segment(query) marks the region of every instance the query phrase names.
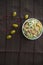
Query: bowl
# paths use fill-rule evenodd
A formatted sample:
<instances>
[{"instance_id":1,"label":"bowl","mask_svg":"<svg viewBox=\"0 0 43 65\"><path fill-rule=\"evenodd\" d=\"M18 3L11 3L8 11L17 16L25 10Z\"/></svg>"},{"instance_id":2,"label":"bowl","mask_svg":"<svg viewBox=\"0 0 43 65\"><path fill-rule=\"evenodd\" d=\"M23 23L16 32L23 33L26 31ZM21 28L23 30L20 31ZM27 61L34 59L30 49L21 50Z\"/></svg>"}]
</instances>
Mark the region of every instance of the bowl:
<instances>
[{"instance_id":1,"label":"bowl","mask_svg":"<svg viewBox=\"0 0 43 65\"><path fill-rule=\"evenodd\" d=\"M31 19L28 19L23 23L22 28L22 32L23 34L27 39L34 40L38 39L42 34L43 32L43 25L42 24L38 19L34 18L29 18Z\"/></svg>"}]
</instances>

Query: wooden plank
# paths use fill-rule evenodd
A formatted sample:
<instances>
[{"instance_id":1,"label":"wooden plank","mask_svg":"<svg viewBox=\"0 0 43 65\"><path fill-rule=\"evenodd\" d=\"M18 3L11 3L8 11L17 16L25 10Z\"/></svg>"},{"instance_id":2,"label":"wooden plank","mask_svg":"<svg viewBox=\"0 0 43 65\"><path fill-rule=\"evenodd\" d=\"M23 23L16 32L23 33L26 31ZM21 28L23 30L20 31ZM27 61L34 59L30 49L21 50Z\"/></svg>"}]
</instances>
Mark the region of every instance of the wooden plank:
<instances>
[{"instance_id":1,"label":"wooden plank","mask_svg":"<svg viewBox=\"0 0 43 65\"><path fill-rule=\"evenodd\" d=\"M9 53L6 53L6 58L5 62L6 60L5 64L8 65L17 65L17 58L18 54L16 53L11 53L13 52Z\"/></svg>"},{"instance_id":2,"label":"wooden plank","mask_svg":"<svg viewBox=\"0 0 43 65\"><path fill-rule=\"evenodd\" d=\"M6 31L6 2L7 1L3 0L4 1L0 0L0 51L4 50L3 51L5 50L5 43Z\"/></svg>"}]
</instances>

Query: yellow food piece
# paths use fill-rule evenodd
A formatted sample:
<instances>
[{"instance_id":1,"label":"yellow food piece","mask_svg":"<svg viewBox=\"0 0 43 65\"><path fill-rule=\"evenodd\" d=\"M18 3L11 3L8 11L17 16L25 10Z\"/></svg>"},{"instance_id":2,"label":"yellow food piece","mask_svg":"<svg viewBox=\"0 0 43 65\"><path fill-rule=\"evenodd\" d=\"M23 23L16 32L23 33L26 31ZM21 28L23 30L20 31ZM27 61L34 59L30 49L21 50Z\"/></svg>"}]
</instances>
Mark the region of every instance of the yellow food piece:
<instances>
[{"instance_id":1,"label":"yellow food piece","mask_svg":"<svg viewBox=\"0 0 43 65\"><path fill-rule=\"evenodd\" d=\"M35 30L35 36L37 36L38 31L37 33Z\"/></svg>"},{"instance_id":2,"label":"yellow food piece","mask_svg":"<svg viewBox=\"0 0 43 65\"><path fill-rule=\"evenodd\" d=\"M13 34L17 31L13 30L9 33Z\"/></svg>"},{"instance_id":3,"label":"yellow food piece","mask_svg":"<svg viewBox=\"0 0 43 65\"><path fill-rule=\"evenodd\" d=\"M30 34L32 30L30 29L28 29L28 31Z\"/></svg>"},{"instance_id":4,"label":"yellow food piece","mask_svg":"<svg viewBox=\"0 0 43 65\"><path fill-rule=\"evenodd\" d=\"M36 23L34 23L33 26L34 28L36 25Z\"/></svg>"},{"instance_id":5,"label":"yellow food piece","mask_svg":"<svg viewBox=\"0 0 43 65\"><path fill-rule=\"evenodd\" d=\"M24 28L25 32L26 31L30 30L28 28Z\"/></svg>"},{"instance_id":6,"label":"yellow food piece","mask_svg":"<svg viewBox=\"0 0 43 65\"><path fill-rule=\"evenodd\" d=\"M23 26L26 28L30 27L26 24Z\"/></svg>"},{"instance_id":7,"label":"yellow food piece","mask_svg":"<svg viewBox=\"0 0 43 65\"><path fill-rule=\"evenodd\" d=\"M7 39L11 39L13 37L11 35L7 35Z\"/></svg>"},{"instance_id":8,"label":"yellow food piece","mask_svg":"<svg viewBox=\"0 0 43 65\"><path fill-rule=\"evenodd\" d=\"M18 14L15 12L13 12L13 16L16 16Z\"/></svg>"},{"instance_id":9,"label":"yellow food piece","mask_svg":"<svg viewBox=\"0 0 43 65\"><path fill-rule=\"evenodd\" d=\"M31 35L29 34L31 33L27 32L27 36Z\"/></svg>"},{"instance_id":10,"label":"yellow food piece","mask_svg":"<svg viewBox=\"0 0 43 65\"><path fill-rule=\"evenodd\" d=\"M18 27L18 24L14 24L11 26L15 27Z\"/></svg>"},{"instance_id":11,"label":"yellow food piece","mask_svg":"<svg viewBox=\"0 0 43 65\"><path fill-rule=\"evenodd\" d=\"M24 18L27 19L28 19L29 15L27 13Z\"/></svg>"},{"instance_id":12,"label":"yellow food piece","mask_svg":"<svg viewBox=\"0 0 43 65\"><path fill-rule=\"evenodd\" d=\"M35 25L39 26L39 28L42 28L42 26L41 22L39 22Z\"/></svg>"},{"instance_id":13,"label":"yellow food piece","mask_svg":"<svg viewBox=\"0 0 43 65\"><path fill-rule=\"evenodd\" d=\"M31 29L31 33L34 35L37 35L37 31L35 29Z\"/></svg>"},{"instance_id":14,"label":"yellow food piece","mask_svg":"<svg viewBox=\"0 0 43 65\"><path fill-rule=\"evenodd\" d=\"M39 31L40 28L37 26L35 28L36 31Z\"/></svg>"}]
</instances>

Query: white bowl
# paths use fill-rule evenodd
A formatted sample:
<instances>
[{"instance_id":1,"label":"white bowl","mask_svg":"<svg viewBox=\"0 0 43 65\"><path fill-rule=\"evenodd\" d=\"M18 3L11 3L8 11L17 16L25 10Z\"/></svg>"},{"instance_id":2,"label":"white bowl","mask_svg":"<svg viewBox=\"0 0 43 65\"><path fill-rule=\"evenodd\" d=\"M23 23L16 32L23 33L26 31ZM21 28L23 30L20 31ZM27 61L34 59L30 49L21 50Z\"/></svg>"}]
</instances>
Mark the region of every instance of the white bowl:
<instances>
[{"instance_id":1,"label":"white bowl","mask_svg":"<svg viewBox=\"0 0 43 65\"><path fill-rule=\"evenodd\" d=\"M22 25L22 32L23 34L27 39L34 40L38 39L42 35L43 32L43 26L42 26L41 33L39 34L39 36L36 37L30 38L24 34L23 27L24 27L24 25L28 21L28 24L30 21L31 20L31 22L35 23L33 21L36 20L38 22L39 20L34 18L30 18L30 19L28 19L23 23L23 25ZM33 21L32 20L33 20Z\"/></svg>"}]
</instances>

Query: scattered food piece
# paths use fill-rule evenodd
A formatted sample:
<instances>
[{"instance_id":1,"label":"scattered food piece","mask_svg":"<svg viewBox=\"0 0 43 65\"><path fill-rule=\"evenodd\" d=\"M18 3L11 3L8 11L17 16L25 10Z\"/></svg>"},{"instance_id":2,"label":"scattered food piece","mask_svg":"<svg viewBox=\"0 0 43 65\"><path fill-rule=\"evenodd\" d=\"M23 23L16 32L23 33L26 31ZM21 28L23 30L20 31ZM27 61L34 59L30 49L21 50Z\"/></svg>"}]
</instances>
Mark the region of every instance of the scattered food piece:
<instances>
[{"instance_id":1,"label":"scattered food piece","mask_svg":"<svg viewBox=\"0 0 43 65\"><path fill-rule=\"evenodd\" d=\"M18 14L15 12L13 12L13 16L16 16Z\"/></svg>"},{"instance_id":2,"label":"scattered food piece","mask_svg":"<svg viewBox=\"0 0 43 65\"><path fill-rule=\"evenodd\" d=\"M25 16L25 19L28 19L29 15L27 13Z\"/></svg>"},{"instance_id":3,"label":"scattered food piece","mask_svg":"<svg viewBox=\"0 0 43 65\"><path fill-rule=\"evenodd\" d=\"M13 34L17 31L13 30L9 33Z\"/></svg>"},{"instance_id":4,"label":"scattered food piece","mask_svg":"<svg viewBox=\"0 0 43 65\"><path fill-rule=\"evenodd\" d=\"M11 26L15 27L18 27L18 24L14 24Z\"/></svg>"},{"instance_id":5,"label":"scattered food piece","mask_svg":"<svg viewBox=\"0 0 43 65\"><path fill-rule=\"evenodd\" d=\"M11 35L7 35L7 39L11 39L13 37Z\"/></svg>"}]
</instances>

